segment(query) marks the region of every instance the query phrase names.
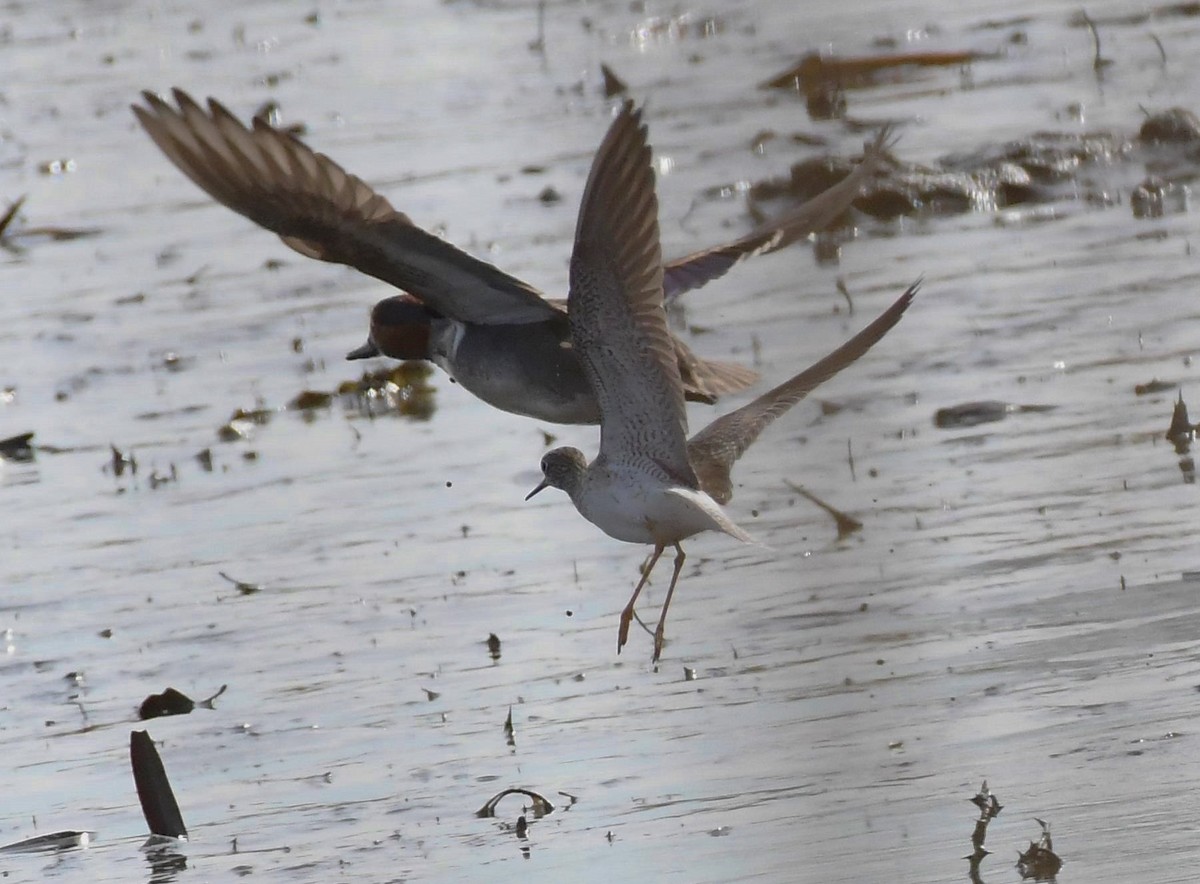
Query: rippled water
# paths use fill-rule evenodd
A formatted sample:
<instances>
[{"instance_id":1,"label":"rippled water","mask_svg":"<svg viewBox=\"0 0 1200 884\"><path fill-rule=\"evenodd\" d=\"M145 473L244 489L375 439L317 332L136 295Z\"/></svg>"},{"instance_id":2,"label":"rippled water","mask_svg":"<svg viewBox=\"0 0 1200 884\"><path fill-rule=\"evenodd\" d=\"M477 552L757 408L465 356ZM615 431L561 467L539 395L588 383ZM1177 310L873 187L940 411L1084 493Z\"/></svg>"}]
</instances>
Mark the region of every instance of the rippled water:
<instances>
[{"instance_id":1,"label":"rippled water","mask_svg":"<svg viewBox=\"0 0 1200 884\"><path fill-rule=\"evenodd\" d=\"M244 118L271 98L317 148L377 186L414 219L552 293L562 295L579 191L609 115L597 68L608 62L649 106L668 254L681 254L751 229L738 184L778 175L820 150L784 136L751 150L756 134L821 136L840 155L854 154L865 135L806 117L801 99L754 88L810 50L851 55L910 49L996 54L969 67L914 71L849 95L852 118L896 121L902 160L929 165L1043 131L1136 133L1146 109L1188 104L1197 93L1197 19L1165 6L1143 20L1118 3L1090 5L1111 64L1098 75L1076 4L962 5L952 16L915 3L799 10L793 0L711 6L548 3L540 55L535 4L357 2L351 5L76 3L10 5L2 42L10 63L0 107L2 196L30 195L15 227L95 228L88 238L10 237L0 301L0 385L16 391L0 409L0 436L36 431L34 463L0 463L0 627L9 630L0 672L0 842L67 827L98 832L89 851L0 857L7 880L466 880L480 877L642 881L963 881L975 809L965 801L985 777L1006 808L989 828L983 880L1016 881L1015 857L1049 820L1067 881L1190 881L1197 850L1186 812L1196 775L1197 589L1189 510L1197 495L1163 436L1177 390L1135 396L1134 386L1158 377L1195 396L1195 214L1136 221L1128 197L1155 159L1142 153L1091 172L1108 199L887 223L866 221L831 266L802 246L749 264L684 301L688 340L704 356L754 362L768 380L786 377L831 349L924 273L925 286L909 317L870 354L816 397L785 417L740 464L731 514L768 545L745 548L716 535L693 539L659 668L642 633L617 657L615 625L645 551L608 539L552 493L523 504L549 433L593 451L594 429L549 427L490 410L436 374L435 413L426 422L344 408L281 412L239 443L215 435L236 408L280 409L304 389L331 390L362 371L341 356L363 340L367 307L388 291L354 272L305 260L201 194L160 156L127 110L142 88L218 96ZM126 749L140 700L169 686L203 698L225 685L215 709L150 722L192 836L175 865L148 860ZM959 430L934 427L935 411L977 399L1057 407ZM505 799L495 820L473 816L490 795L512 785L540 790L560 807L516 838L519 798ZM800 484L865 523L849 540L787 483ZM138 459L138 474L113 475L110 444ZM74 171L43 175L42 164L69 159ZM219 573L261 586L245 595ZM665 573L646 592L660 603Z\"/></svg>"}]
</instances>

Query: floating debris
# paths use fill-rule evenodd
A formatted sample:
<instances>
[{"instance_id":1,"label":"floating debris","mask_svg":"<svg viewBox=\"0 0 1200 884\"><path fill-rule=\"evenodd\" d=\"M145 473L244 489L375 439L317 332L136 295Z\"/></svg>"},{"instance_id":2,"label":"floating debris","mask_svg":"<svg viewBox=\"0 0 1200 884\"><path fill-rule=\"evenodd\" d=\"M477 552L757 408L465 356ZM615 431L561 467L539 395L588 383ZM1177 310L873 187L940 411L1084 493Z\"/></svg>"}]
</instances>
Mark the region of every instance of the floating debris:
<instances>
[{"instance_id":1,"label":"floating debris","mask_svg":"<svg viewBox=\"0 0 1200 884\"><path fill-rule=\"evenodd\" d=\"M187 840L187 832L174 794L160 757L147 731L132 731L130 742L131 765L139 799L146 822L152 835Z\"/></svg>"},{"instance_id":2,"label":"floating debris","mask_svg":"<svg viewBox=\"0 0 1200 884\"><path fill-rule=\"evenodd\" d=\"M506 736L507 745L514 748L516 744L511 705L510 705L504 727L504 732Z\"/></svg>"},{"instance_id":3,"label":"floating debris","mask_svg":"<svg viewBox=\"0 0 1200 884\"><path fill-rule=\"evenodd\" d=\"M1058 406L1048 405L1020 405L997 401L979 401L938 409L934 416L934 425L940 428L966 428L989 422L999 421L1013 413L1043 413L1055 410Z\"/></svg>"},{"instance_id":4,"label":"floating debris","mask_svg":"<svg viewBox=\"0 0 1200 884\"><path fill-rule=\"evenodd\" d=\"M1135 395L1140 396L1158 393L1168 391L1176 388L1177 384L1173 382L1161 381L1156 378L1149 382L1135 385L1134 390Z\"/></svg>"},{"instance_id":5,"label":"floating debris","mask_svg":"<svg viewBox=\"0 0 1200 884\"><path fill-rule=\"evenodd\" d=\"M808 53L797 64L759 84L761 88L790 89L804 94L810 119L818 120L843 118L847 111L845 90L870 87L880 83L887 72L893 80L900 79L902 68L937 67L963 67L986 56L970 52L924 52L862 57L823 57L816 53Z\"/></svg>"},{"instance_id":6,"label":"floating debris","mask_svg":"<svg viewBox=\"0 0 1200 884\"><path fill-rule=\"evenodd\" d=\"M290 410L301 410L306 411L330 407L333 401L333 394L321 391L305 390L292 399L286 407Z\"/></svg>"},{"instance_id":7,"label":"floating debris","mask_svg":"<svg viewBox=\"0 0 1200 884\"><path fill-rule=\"evenodd\" d=\"M834 518L837 531L837 540L842 540L863 528L863 524L853 517L836 509L799 485L785 479L784 483L788 488L804 497L825 511Z\"/></svg>"},{"instance_id":8,"label":"floating debris","mask_svg":"<svg viewBox=\"0 0 1200 884\"><path fill-rule=\"evenodd\" d=\"M110 443L111 457L107 468L111 470L114 476L119 478L124 474L127 468L131 475L136 475L138 467L136 459L132 453L126 455L115 446Z\"/></svg>"},{"instance_id":9,"label":"floating debris","mask_svg":"<svg viewBox=\"0 0 1200 884\"><path fill-rule=\"evenodd\" d=\"M223 571L218 571L218 575L235 586L240 594L249 595L259 592L263 589L263 585L259 584L246 582L232 577Z\"/></svg>"},{"instance_id":10,"label":"floating debris","mask_svg":"<svg viewBox=\"0 0 1200 884\"><path fill-rule=\"evenodd\" d=\"M1167 440L1171 442L1177 454L1186 455L1194 438L1196 427L1190 421L1187 407L1180 392L1178 398L1173 408L1172 418L1166 436Z\"/></svg>"},{"instance_id":11,"label":"floating debris","mask_svg":"<svg viewBox=\"0 0 1200 884\"><path fill-rule=\"evenodd\" d=\"M1194 174L1196 145L1200 140L1200 120L1180 108L1149 116L1138 134L1124 135L1114 132L1041 132L998 145L987 144L972 152L942 157L934 167L907 163L891 158L886 174L873 176L853 199L855 210L884 221L902 217L935 217L970 212L992 212L1005 208L1069 203L1098 206L1113 206L1120 199L1112 191L1111 166L1134 161L1155 170L1130 197L1131 209L1140 218L1189 212L1188 196ZM750 213L757 220L779 210L774 201L804 201L847 174L853 166L848 159L818 156L794 164L788 175L753 182L747 195ZM1030 211L998 219L998 223L1029 223L1041 216Z\"/></svg>"},{"instance_id":12,"label":"floating debris","mask_svg":"<svg viewBox=\"0 0 1200 884\"><path fill-rule=\"evenodd\" d=\"M904 67L962 67L980 59L995 57L971 52L922 52L873 56L851 57L821 56L816 53L808 53L795 65L761 83L760 88L791 89L804 92L832 82L843 88L861 88L879 83L882 73Z\"/></svg>"},{"instance_id":13,"label":"floating debris","mask_svg":"<svg viewBox=\"0 0 1200 884\"><path fill-rule=\"evenodd\" d=\"M17 241L23 239L42 238L54 241L68 241L97 235L102 231L97 228L70 228L50 226L29 227L17 230L12 228L17 215L27 200L27 195L23 195L10 204L8 209L0 217L0 244L14 251L20 251Z\"/></svg>"},{"instance_id":14,"label":"floating debris","mask_svg":"<svg viewBox=\"0 0 1200 884\"><path fill-rule=\"evenodd\" d=\"M0 219L0 237L4 236L17 213L26 200L28 195L23 195L11 203L8 209Z\"/></svg>"},{"instance_id":15,"label":"floating debris","mask_svg":"<svg viewBox=\"0 0 1200 884\"><path fill-rule=\"evenodd\" d=\"M206 447L195 455L197 461L205 472L213 472L213 461L211 448Z\"/></svg>"},{"instance_id":16,"label":"floating debris","mask_svg":"<svg viewBox=\"0 0 1200 884\"><path fill-rule=\"evenodd\" d=\"M1098 29L1085 10L1080 10L1079 15L1092 36L1094 49L1093 62L1093 70L1099 75L1103 69L1109 66L1113 63L1111 59L1104 58L1101 52L1100 38Z\"/></svg>"},{"instance_id":17,"label":"floating debris","mask_svg":"<svg viewBox=\"0 0 1200 884\"><path fill-rule=\"evenodd\" d=\"M1166 212L1165 197L1172 186L1155 176L1150 176L1135 188L1130 195L1130 205L1133 217L1140 220L1150 218L1162 218Z\"/></svg>"},{"instance_id":18,"label":"floating debris","mask_svg":"<svg viewBox=\"0 0 1200 884\"><path fill-rule=\"evenodd\" d=\"M554 804L542 795L534 791L521 788L508 788L498 793L491 798L474 814L479 818L491 818L496 816L496 807L501 800L509 795L516 794L524 795L532 800L531 809L536 820L551 813L555 810Z\"/></svg>"},{"instance_id":19,"label":"floating debris","mask_svg":"<svg viewBox=\"0 0 1200 884\"><path fill-rule=\"evenodd\" d=\"M254 427L266 426L274 416L275 411L260 406L249 410L241 408L236 408L228 421L217 429L217 437L224 442L233 442L247 439Z\"/></svg>"},{"instance_id":20,"label":"floating debris","mask_svg":"<svg viewBox=\"0 0 1200 884\"><path fill-rule=\"evenodd\" d=\"M343 398L344 403L368 417L375 417L379 412L391 413L421 421L429 420L436 411L435 389L429 382L433 369L428 363L416 360L403 362L391 368L375 372L364 372L359 380L342 382L336 393Z\"/></svg>"},{"instance_id":21,"label":"floating debris","mask_svg":"<svg viewBox=\"0 0 1200 884\"><path fill-rule=\"evenodd\" d=\"M76 170L77 166L74 160L69 158L65 158L46 161L39 164L38 169L44 175L55 176L72 173Z\"/></svg>"},{"instance_id":22,"label":"floating debris","mask_svg":"<svg viewBox=\"0 0 1200 884\"><path fill-rule=\"evenodd\" d=\"M1029 849L1019 854L1017 868L1023 879L1031 878L1037 881L1048 881L1054 879L1064 863L1053 851L1049 824L1043 820L1034 818L1042 828L1042 834L1037 842L1030 841Z\"/></svg>"},{"instance_id":23,"label":"floating debris","mask_svg":"<svg viewBox=\"0 0 1200 884\"><path fill-rule=\"evenodd\" d=\"M1155 113L1146 112L1147 116L1138 133L1138 140L1148 144L1190 144L1200 141L1200 118L1188 110L1178 107Z\"/></svg>"},{"instance_id":24,"label":"floating debris","mask_svg":"<svg viewBox=\"0 0 1200 884\"><path fill-rule=\"evenodd\" d=\"M227 685L222 685L216 693L202 701L194 701L186 695L170 686L160 694L152 694L145 699L139 708L139 719L144 720L160 717L189 714L196 708L213 709L215 701L226 691Z\"/></svg>"},{"instance_id":25,"label":"floating debris","mask_svg":"<svg viewBox=\"0 0 1200 884\"><path fill-rule=\"evenodd\" d=\"M991 853L984 846L988 824L1002 811L1002 806L988 787L987 781L984 780L978 793L968 799L980 809L980 815L975 824L971 839L973 852L965 857L970 863L969 871L970 879L974 884L980 883L979 872L980 862Z\"/></svg>"},{"instance_id":26,"label":"floating debris","mask_svg":"<svg viewBox=\"0 0 1200 884\"><path fill-rule=\"evenodd\" d=\"M160 694L152 694L145 699L139 708L139 718L143 720L191 713L195 707L195 702L187 696L173 688L169 688Z\"/></svg>"},{"instance_id":27,"label":"floating debris","mask_svg":"<svg viewBox=\"0 0 1200 884\"><path fill-rule=\"evenodd\" d=\"M95 837L95 831L62 830L57 832L49 833L0 846L0 852L7 853L30 853L53 852L71 849L86 849Z\"/></svg>"},{"instance_id":28,"label":"floating debris","mask_svg":"<svg viewBox=\"0 0 1200 884\"><path fill-rule=\"evenodd\" d=\"M156 468L152 469L147 481L151 490L155 490L162 485L178 481L178 475L176 467L172 464L166 473L162 473Z\"/></svg>"},{"instance_id":29,"label":"floating debris","mask_svg":"<svg viewBox=\"0 0 1200 884\"><path fill-rule=\"evenodd\" d=\"M260 106L253 116L255 122L261 122L269 127L286 132L294 137L302 137L308 133L308 127L305 123L300 122L284 125L282 122L280 105L275 100L269 100Z\"/></svg>"},{"instance_id":30,"label":"floating debris","mask_svg":"<svg viewBox=\"0 0 1200 884\"><path fill-rule=\"evenodd\" d=\"M34 451L32 442L35 432L27 432L0 440L0 459L24 463L32 462L34 458Z\"/></svg>"},{"instance_id":31,"label":"floating debris","mask_svg":"<svg viewBox=\"0 0 1200 884\"><path fill-rule=\"evenodd\" d=\"M607 64L601 63L600 67L603 79L603 90L605 98L611 98L626 93L628 88L625 82L615 74Z\"/></svg>"},{"instance_id":32,"label":"floating debris","mask_svg":"<svg viewBox=\"0 0 1200 884\"><path fill-rule=\"evenodd\" d=\"M726 30L724 22L719 18L710 14L684 12L673 16L651 16L638 24L632 34L633 41L640 45L653 42L677 42L687 39L701 39L710 38Z\"/></svg>"}]
</instances>

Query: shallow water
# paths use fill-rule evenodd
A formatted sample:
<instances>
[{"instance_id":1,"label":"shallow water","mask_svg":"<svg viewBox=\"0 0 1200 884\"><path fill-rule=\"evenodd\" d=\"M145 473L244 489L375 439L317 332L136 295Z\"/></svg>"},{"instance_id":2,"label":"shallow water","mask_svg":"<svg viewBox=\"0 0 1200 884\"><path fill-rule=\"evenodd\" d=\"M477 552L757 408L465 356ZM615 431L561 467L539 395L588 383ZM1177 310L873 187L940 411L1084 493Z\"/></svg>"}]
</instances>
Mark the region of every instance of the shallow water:
<instances>
[{"instance_id":1,"label":"shallow water","mask_svg":"<svg viewBox=\"0 0 1200 884\"><path fill-rule=\"evenodd\" d=\"M438 375L432 419L368 418L339 404L306 416L283 410L243 442L219 443L215 432L238 407L279 409L303 389L331 390L362 371L341 356L363 340L367 309L386 289L348 270L305 260L201 194L158 154L126 109L143 88L217 96L244 118L272 98L312 144L376 186L416 220L554 294L562 294L579 192L609 112L597 67L608 62L645 102L659 166L665 252L678 255L750 229L742 197L707 198L712 189L784 174L816 149L781 137L756 154L750 143L762 130L820 136L844 156L864 140L838 122L810 123L798 98L754 88L810 50L865 55L882 36L910 48L1001 53L969 69L922 70L849 96L855 119L896 121L902 159L927 164L1047 130L1136 132L1145 108L1185 105L1196 93L1196 19L1165 13L1131 22L1121 2L1089 6L1112 64L1098 78L1076 4L961 5L951 18L923 4L882 4L869 16L840 7L798 11L793 0L730 4L660 28L680 7L550 3L539 55L535 5L379 2L322 6L317 24L293 4L70 3L9 8L0 164L6 198L30 194L17 226L98 227L98 235L60 243L28 236L7 252L0 324L2 437L32 430L41 446L33 464L0 463L3 678L0 842L67 827L97 831L92 848L52 856L0 855L8 880L406 880L465 880L485 874L564 880L956 881L966 879L974 793L985 777L1006 808L989 828L983 880L1016 881L1015 857L1049 820L1067 881L1191 881L1198 848L1181 813L1196 778L1197 588L1189 518L1195 494L1163 436L1176 390L1137 397L1133 386L1160 377L1193 396L1196 263L1192 212L1135 221L1127 198L1147 172L1144 157L1097 170L1112 204L1072 203L884 224L866 221L830 267L802 246L743 266L682 304L697 353L754 362L767 380L789 376L859 328L922 273L926 283L909 316L873 352L776 425L739 465L731 514L766 544L746 548L715 535L692 540L661 666L650 667L647 635L614 654L616 622L645 551L608 539L550 492L525 505L548 432L592 451L595 430L551 427L490 410ZM225 685L215 709L150 722L191 832L183 868L155 867L139 849L145 831L127 763L140 700L171 685L198 699ZM935 428L936 409L982 399L1057 407L961 430ZM506 786L534 787L560 806L516 838L520 799L506 799L494 820L472 814ZM800 484L865 523L849 540L784 481ZM110 444L137 457L138 474L113 475ZM69 157L75 171L45 176L40 164ZM262 589L241 595L220 571ZM549 184L564 198L546 206L536 196ZM484 645L492 631L503 641L497 662ZM502 729L511 706L516 746ZM661 602L666 569L647 600Z\"/></svg>"}]
</instances>

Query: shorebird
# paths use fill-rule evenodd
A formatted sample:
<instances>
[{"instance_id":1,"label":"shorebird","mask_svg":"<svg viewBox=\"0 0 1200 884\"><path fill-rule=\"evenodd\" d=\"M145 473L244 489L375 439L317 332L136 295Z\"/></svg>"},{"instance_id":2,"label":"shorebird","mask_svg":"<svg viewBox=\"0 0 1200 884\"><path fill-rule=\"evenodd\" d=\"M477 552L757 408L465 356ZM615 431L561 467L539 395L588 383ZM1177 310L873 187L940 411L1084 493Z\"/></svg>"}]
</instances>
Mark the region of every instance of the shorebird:
<instances>
[{"instance_id":1,"label":"shorebird","mask_svg":"<svg viewBox=\"0 0 1200 884\"><path fill-rule=\"evenodd\" d=\"M526 499L551 486L565 491L581 514L609 535L622 541L653 545L653 552L619 620L618 653L626 642L637 599L660 556L669 545L675 548L674 568L655 633L653 661L661 656L667 614L685 557L681 542L703 531L720 531L744 542L754 542L720 507L732 497L731 466L770 424L817 386L860 357L898 322L917 292L920 280L859 334L817 363L739 409L714 421L689 440L681 380L671 349L663 303L663 276L654 172L642 114L627 101L612 124L593 162L579 213L570 270L569 310L571 339L601 411L600 451L591 464L578 448L562 447L547 452L540 463L544 478Z\"/></svg>"},{"instance_id":2,"label":"shorebird","mask_svg":"<svg viewBox=\"0 0 1200 884\"><path fill-rule=\"evenodd\" d=\"M212 198L279 236L286 245L306 256L351 266L407 293L382 300L373 308L368 342L349 354L348 359L379 355L433 361L471 393L498 408L555 423L599 423L600 412L570 341L565 302L545 298L537 289L420 228L362 180L258 116L248 128L214 98L203 107L182 90L172 92L177 108L150 92L143 93L146 106L132 105L137 120L170 161ZM887 136L884 132L851 175L812 200L736 240L668 263L662 272L667 294L672 297L718 278L744 258L778 250L825 226L848 207L886 155ZM756 372L742 366L699 359L677 338L668 336L687 399L712 403L719 395L744 388L758 378Z\"/></svg>"}]
</instances>

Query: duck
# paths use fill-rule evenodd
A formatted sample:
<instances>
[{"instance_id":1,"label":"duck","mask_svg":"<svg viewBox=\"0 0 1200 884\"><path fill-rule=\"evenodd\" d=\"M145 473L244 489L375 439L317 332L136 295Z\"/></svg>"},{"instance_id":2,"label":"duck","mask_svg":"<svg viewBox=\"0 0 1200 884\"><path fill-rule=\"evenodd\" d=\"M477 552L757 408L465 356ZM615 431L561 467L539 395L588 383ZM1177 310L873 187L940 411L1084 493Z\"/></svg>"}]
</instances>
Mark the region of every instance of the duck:
<instances>
[{"instance_id":1,"label":"duck","mask_svg":"<svg viewBox=\"0 0 1200 884\"><path fill-rule=\"evenodd\" d=\"M213 97L202 105L178 87L172 91L173 104L147 90L132 108L137 121L162 152L181 172L218 202L279 236L286 245L305 256L352 267L401 291L380 301L372 308L367 342L347 355L353 360L379 355L432 361L471 394L504 411L558 424L596 424L601 414L571 343L566 300L546 298L539 290L421 228L362 180L259 115L247 126ZM823 227L846 210L885 159L890 136L885 128L849 176L820 195L738 239L671 261L664 269L665 285L672 298L716 279L748 257L776 251ZM757 372L745 366L700 358L671 333L669 339L687 400L712 404L720 396L746 388L758 379Z\"/></svg>"}]
</instances>

